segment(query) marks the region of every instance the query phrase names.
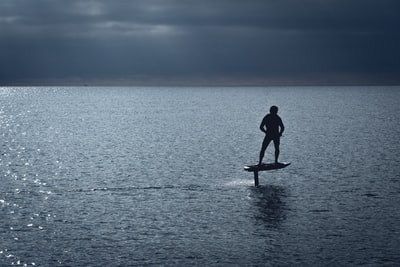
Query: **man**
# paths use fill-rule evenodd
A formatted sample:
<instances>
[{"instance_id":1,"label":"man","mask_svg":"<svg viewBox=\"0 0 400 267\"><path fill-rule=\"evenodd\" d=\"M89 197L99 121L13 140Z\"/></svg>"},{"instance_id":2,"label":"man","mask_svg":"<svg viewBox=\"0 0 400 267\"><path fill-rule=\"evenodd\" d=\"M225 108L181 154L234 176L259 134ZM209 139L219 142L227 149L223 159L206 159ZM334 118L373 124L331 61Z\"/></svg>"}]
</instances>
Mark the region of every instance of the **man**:
<instances>
[{"instance_id":1,"label":"man","mask_svg":"<svg viewBox=\"0 0 400 267\"><path fill-rule=\"evenodd\" d=\"M263 141L262 146L259 157L259 165L261 165L266 150L270 142L273 141L275 149L275 162L277 165L280 151L279 148L280 142L280 138L284 130L284 126L280 117L277 115L278 111L278 107L274 106L271 106L270 113L265 116L262 121L260 125L260 130L265 133L265 137Z\"/></svg>"}]
</instances>

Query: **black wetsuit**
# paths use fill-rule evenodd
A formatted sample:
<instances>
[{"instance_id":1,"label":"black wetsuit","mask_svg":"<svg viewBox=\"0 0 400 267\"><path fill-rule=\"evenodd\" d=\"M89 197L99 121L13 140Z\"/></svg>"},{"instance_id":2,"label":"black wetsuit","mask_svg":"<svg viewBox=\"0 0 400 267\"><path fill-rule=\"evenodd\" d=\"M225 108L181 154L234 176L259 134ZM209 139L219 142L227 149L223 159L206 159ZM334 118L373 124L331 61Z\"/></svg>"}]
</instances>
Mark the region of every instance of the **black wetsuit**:
<instances>
[{"instance_id":1,"label":"black wetsuit","mask_svg":"<svg viewBox=\"0 0 400 267\"><path fill-rule=\"evenodd\" d=\"M265 136L260 153L260 158L259 163L261 164L262 159L264 156L265 151L267 148L270 142L272 141L274 142L275 150L275 162L278 162L279 153L280 137L282 134L284 130L284 126L281 119L277 114L273 114L269 113L263 119L260 125L260 129L264 132L265 132Z\"/></svg>"}]
</instances>

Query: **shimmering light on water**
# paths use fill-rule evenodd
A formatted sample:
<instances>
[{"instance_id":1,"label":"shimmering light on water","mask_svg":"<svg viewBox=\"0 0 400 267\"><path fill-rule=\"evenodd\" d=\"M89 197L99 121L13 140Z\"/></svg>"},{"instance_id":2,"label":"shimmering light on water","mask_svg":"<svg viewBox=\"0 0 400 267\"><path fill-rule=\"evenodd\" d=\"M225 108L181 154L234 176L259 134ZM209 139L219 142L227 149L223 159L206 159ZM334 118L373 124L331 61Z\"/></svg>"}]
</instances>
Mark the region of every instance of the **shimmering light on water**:
<instances>
[{"instance_id":1,"label":"shimmering light on water","mask_svg":"<svg viewBox=\"0 0 400 267\"><path fill-rule=\"evenodd\" d=\"M397 141L400 134L400 87L390 87L189 88L0 88L0 217L0 266L107 266L212 265L307 266L390 265L400 264L400 209L400 145ZM243 171L243 164L256 163L263 135L257 127L271 104L278 105L286 127L285 136L282 140L281 160L293 162L287 169L260 174L260 187L254 188L252 174ZM269 148L265 159L273 160L273 151Z\"/></svg>"}]
</instances>

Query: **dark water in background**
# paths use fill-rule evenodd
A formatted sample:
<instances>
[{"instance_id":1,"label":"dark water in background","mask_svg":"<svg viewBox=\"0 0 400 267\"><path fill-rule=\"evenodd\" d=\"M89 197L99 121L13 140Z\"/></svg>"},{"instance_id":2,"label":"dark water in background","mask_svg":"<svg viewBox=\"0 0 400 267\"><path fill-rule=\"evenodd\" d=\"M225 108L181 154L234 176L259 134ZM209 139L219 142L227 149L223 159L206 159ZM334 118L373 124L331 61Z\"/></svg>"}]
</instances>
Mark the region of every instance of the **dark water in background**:
<instances>
[{"instance_id":1,"label":"dark water in background","mask_svg":"<svg viewBox=\"0 0 400 267\"><path fill-rule=\"evenodd\" d=\"M400 265L400 87L277 87L273 88L0 88L0 266L125 266L178 265L221 266L225 265L300 266ZM281 141L281 161L291 161L292 165L283 170L260 173L260 187L254 187L252 174L243 171L243 164L256 163L263 136L257 126L272 104L278 105L286 127L285 137ZM265 160L273 160L273 149L269 146Z\"/></svg>"}]
</instances>

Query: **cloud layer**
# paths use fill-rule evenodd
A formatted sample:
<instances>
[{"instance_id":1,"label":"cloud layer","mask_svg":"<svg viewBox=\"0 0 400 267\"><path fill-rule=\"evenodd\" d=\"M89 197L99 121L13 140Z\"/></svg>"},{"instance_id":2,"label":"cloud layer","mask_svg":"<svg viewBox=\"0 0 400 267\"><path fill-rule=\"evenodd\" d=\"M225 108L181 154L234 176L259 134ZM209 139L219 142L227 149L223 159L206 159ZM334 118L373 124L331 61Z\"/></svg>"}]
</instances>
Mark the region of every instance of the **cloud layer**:
<instances>
[{"instance_id":1,"label":"cloud layer","mask_svg":"<svg viewBox=\"0 0 400 267\"><path fill-rule=\"evenodd\" d=\"M176 78L201 77L208 80L223 76L229 79L261 80L276 79L293 80L330 77L350 80L355 77L365 79L392 80L400 74L400 28L400 2L393 0L334 1L308 0L303 1L289 0L212 0L194 1L190 0L100 1L5 0L0 2L0 84L24 82L69 81L124 80Z\"/></svg>"}]
</instances>

